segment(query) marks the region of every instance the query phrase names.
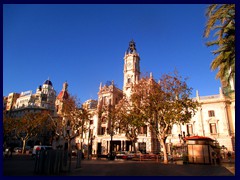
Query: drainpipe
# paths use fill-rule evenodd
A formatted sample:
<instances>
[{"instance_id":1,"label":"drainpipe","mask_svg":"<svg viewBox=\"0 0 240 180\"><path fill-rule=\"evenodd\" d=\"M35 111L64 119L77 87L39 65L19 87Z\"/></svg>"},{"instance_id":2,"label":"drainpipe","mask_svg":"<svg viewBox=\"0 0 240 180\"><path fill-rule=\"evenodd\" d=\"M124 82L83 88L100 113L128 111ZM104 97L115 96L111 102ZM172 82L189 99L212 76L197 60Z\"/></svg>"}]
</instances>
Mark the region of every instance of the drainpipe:
<instances>
[{"instance_id":1,"label":"drainpipe","mask_svg":"<svg viewBox=\"0 0 240 180\"><path fill-rule=\"evenodd\" d=\"M203 123L202 110L202 106L200 109L200 115L202 126L203 137L204 136L205 136L204 123Z\"/></svg>"}]
</instances>

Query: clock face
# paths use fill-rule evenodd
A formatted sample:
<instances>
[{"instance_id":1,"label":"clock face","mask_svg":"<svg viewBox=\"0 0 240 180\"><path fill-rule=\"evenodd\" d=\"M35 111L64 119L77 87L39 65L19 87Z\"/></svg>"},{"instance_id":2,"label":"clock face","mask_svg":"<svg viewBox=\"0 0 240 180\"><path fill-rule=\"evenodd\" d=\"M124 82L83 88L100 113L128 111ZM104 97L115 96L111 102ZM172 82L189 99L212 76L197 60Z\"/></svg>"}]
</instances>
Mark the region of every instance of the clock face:
<instances>
[{"instance_id":1,"label":"clock face","mask_svg":"<svg viewBox=\"0 0 240 180\"><path fill-rule=\"evenodd\" d=\"M127 65L128 68L131 68L132 67L132 63L130 62L128 62Z\"/></svg>"}]
</instances>

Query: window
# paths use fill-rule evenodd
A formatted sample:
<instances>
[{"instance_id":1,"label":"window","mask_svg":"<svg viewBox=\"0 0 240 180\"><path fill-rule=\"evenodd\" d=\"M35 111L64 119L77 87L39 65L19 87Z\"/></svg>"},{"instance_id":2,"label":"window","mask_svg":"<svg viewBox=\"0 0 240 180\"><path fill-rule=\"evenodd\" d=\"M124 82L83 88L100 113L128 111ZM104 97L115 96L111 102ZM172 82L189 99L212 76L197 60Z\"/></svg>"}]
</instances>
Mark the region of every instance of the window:
<instances>
[{"instance_id":1,"label":"window","mask_svg":"<svg viewBox=\"0 0 240 180\"><path fill-rule=\"evenodd\" d=\"M120 127L119 129L119 133L123 133L124 132L122 128Z\"/></svg>"},{"instance_id":2,"label":"window","mask_svg":"<svg viewBox=\"0 0 240 180\"><path fill-rule=\"evenodd\" d=\"M101 127L100 134L100 135L104 135L105 134L106 128L105 127Z\"/></svg>"},{"instance_id":3,"label":"window","mask_svg":"<svg viewBox=\"0 0 240 180\"><path fill-rule=\"evenodd\" d=\"M212 110L208 111L209 118L210 117L215 117L215 112Z\"/></svg>"},{"instance_id":4,"label":"window","mask_svg":"<svg viewBox=\"0 0 240 180\"><path fill-rule=\"evenodd\" d=\"M103 97L103 104L106 105L107 104L106 99L106 97Z\"/></svg>"},{"instance_id":5,"label":"window","mask_svg":"<svg viewBox=\"0 0 240 180\"><path fill-rule=\"evenodd\" d=\"M142 153L146 153L146 143L145 142L141 142L139 143L138 144L138 150Z\"/></svg>"},{"instance_id":6,"label":"window","mask_svg":"<svg viewBox=\"0 0 240 180\"><path fill-rule=\"evenodd\" d=\"M139 134L147 134L147 125L140 127L139 130Z\"/></svg>"},{"instance_id":7,"label":"window","mask_svg":"<svg viewBox=\"0 0 240 180\"><path fill-rule=\"evenodd\" d=\"M210 133L212 134L216 134L217 132L217 130L216 123L212 123L208 124L210 125Z\"/></svg>"},{"instance_id":8,"label":"window","mask_svg":"<svg viewBox=\"0 0 240 180\"><path fill-rule=\"evenodd\" d=\"M131 83L131 78L128 78L127 82L130 83Z\"/></svg>"},{"instance_id":9,"label":"window","mask_svg":"<svg viewBox=\"0 0 240 180\"><path fill-rule=\"evenodd\" d=\"M192 124L187 124L187 135L189 135L193 134L193 129Z\"/></svg>"},{"instance_id":10,"label":"window","mask_svg":"<svg viewBox=\"0 0 240 180\"><path fill-rule=\"evenodd\" d=\"M170 126L167 131L167 135L168 133L169 135L172 134L172 128Z\"/></svg>"},{"instance_id":11,"label":"window","mask_svg":"<svg viewBox=\"0 0 240 180\"><path fill-rule=\"evenodd\" d=\"M102 117L102 123L106 123L106 118L104 117Z\"/></svg>"}]
</instances>

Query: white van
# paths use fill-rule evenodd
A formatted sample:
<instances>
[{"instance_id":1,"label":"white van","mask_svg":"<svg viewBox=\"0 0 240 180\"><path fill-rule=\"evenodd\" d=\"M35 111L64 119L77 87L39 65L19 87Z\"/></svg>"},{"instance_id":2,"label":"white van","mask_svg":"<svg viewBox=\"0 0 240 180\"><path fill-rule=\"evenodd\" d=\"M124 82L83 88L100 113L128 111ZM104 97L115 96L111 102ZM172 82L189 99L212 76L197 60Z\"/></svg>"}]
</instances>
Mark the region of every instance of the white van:
<instances>
[{"instance_id":1,"label":"white van","mask_svg":"<svg viewBox=\"0 0 240 180\"><path fill-rule=\"evenodd\" d=\"M33 148L32 155L33 157L36 156L37 151L44 150L48 150L52 149L52 146L40 145L35 145Z\"/></svg>"}]
</instances>

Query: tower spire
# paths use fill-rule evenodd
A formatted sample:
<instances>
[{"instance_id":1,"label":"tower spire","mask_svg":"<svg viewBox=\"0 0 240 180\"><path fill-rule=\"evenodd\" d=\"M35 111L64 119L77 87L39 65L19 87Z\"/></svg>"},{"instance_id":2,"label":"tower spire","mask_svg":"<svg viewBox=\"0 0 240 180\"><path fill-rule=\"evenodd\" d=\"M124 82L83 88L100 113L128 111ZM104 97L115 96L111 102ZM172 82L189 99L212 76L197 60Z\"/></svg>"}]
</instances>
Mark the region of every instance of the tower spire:
<instances>
[{"instance_id":1,"label":"tower spire","mask_svg":"<svg viewBox=\"0 0 240 180\"><path fill-rule=\"evenodd\" d=\"M67 91L68 85L67 81L66 80L63 84L63 91Z\"/></svg>"},{"instance_id":2,"label":"tower spire","mask_svg":"<svg viewBox=\"0 0 240 180\"><path fill-rule=\"evenodd\" d=\"M135 54L137 52L136 49L136 44L133 39L129 42L129 46L127 50L127 54Z\"/></svg>"},{"instance_id":3,"label":"tower spire","mask_svg":"<svg viewBox=\"0 0 240 180\"><path fill-rule=\"evenodd\" d=\"M140 78L140 67L139 62L140 64L140 59L139 55L136 50L136 44L133 39L129 42L128 48L125 54L124 59L124 78L123 89L123 93L127 96L125 97L130 97L130 96L132 92L133 84L137 84Z\"/></svg>"}]
</instances>

